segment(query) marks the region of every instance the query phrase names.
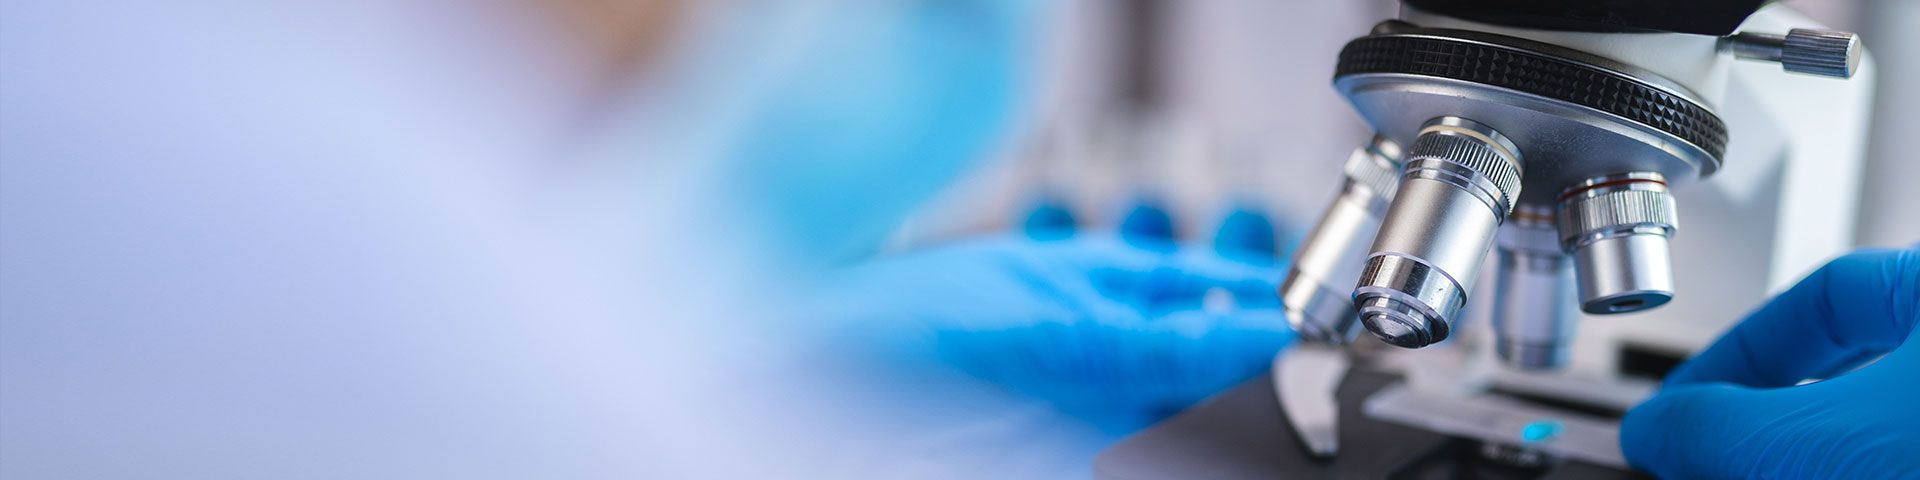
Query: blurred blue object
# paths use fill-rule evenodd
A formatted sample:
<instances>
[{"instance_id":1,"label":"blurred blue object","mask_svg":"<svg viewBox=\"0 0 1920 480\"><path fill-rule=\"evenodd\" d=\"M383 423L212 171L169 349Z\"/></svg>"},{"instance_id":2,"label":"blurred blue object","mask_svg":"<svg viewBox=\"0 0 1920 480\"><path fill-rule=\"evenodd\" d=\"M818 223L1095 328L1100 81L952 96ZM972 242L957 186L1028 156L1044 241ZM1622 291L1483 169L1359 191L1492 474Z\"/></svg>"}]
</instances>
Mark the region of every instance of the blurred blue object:
<instances>
[{"instance_id":1,"label":"blurred blue object","mask_svg":"<svg viewBox=\"0 0 1920 480\"><path fill-rule=\"evenodd\" d=\"M854 8L823 8L792 45L768 45L768 49L791 52L767 78L772 83L742 115L719 177L728 182L724 192L745 213L745 225L766 225L768 238L791 258L845 260L872 253L901 220L987 154L1007 128L1024 76L1022 59L1034 17L1041 8L1033 2L1006 0L922 0L898 2L866 2Z\"/></svg>"},{"instance_id":2,"label":"blurred blue object","mask_svg":"<svg viewBox=\"0 0 1920 480\"><path fill-rule=\"evenodd\" d=\"M1263 371L1271 357L1292 339L1273 293L1281 271L1226 260L1203 251L1166 252L1133 247L1109 235L1081 235L1070 240L1042 242L1013 237L997 237L900 255L851 269L836 289L835 307L853 311L835 313L898 335L886 342L910 355L932 355L973 375L1044 399L1113 433L1136 429Z\"/></svg>"},{"instance_id":3,"label":"blurred blue object","mask_svg":"<svg viewBox=\"0 0 1920 480\"><path fill-rule=\"evenodd\" d=\"M1755 312L1701 354L1673 371L1659 394L1627 414L1622 425L1621 447L1632 464L1664 478L1911 478L1920 473L1920 411L1913 408L1920 393L1920 343L1912 340L1920 319L1920 250L1859 252L1831 262ZM1798 386L1813 377L1827 380Z\"/></svg>"},{"instance_id":4,"label":"blurred blue object","mask_svg":"<svg viewBox=\"0 0 1920 480\"><path fill-rule=\"evenodd\" d=\"M1174 221L1160 199L1150 196L1140 197L1123 218L1119 228L1121 236L1128 244L1140 248L1158 251L1171 251L1176 249L1177 232Z\"/></svg>"},{"instance_id":5,"label":"blurred blue object","mask_svg":"<svg viewBox=\"0 0 1920 480\"><path fill-rule=\"evenodd\" d=\"M1028 213L1021 225L1022 231L1028 238L1039 240L1057 240L1072 237L1077 227L1077 221L1064 199L1056 195L1043 195Z\"/></svg>"},{"instance_id":6,"label":"blurred blue object","mask_svg":"<svg viewBox=\"0 0 1920 480\"><path fill-rule=\"evenodd\" d=\"M1256 206L1243 203L1237 205L1223 220L1213 240L1214 249L1223 256L1243 262L1265 265L1274 264L1283 252L1279 251L1276 226L1267 214Z\"/></svg>"}]
</instances>

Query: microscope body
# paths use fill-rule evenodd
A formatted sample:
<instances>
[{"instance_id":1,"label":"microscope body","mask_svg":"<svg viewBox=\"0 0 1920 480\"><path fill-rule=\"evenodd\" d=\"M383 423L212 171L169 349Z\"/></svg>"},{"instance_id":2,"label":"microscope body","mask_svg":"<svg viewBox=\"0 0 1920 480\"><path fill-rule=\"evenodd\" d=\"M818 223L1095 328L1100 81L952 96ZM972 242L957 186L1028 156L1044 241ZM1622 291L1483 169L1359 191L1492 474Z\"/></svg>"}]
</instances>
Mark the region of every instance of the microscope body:
<instances>
[{"instance_id":1,"label":"microscope body","mask_svg":"<svg viewBox=\"0 0 1920 480\"><path fill-rule=\"evenodd\" d=\"M1394 372L1404 380L1367 393L1364 421L1384 421L1482 442L1485 455L1532 466L1565 458L1626 470L1617 445L1617 415L1649 394L1655 381L1620 376L1622 350L1652 349L1677 358L1704 344L1763 293L1776 290L1846 246L1854 205L1847 195L1857 184L1872 82L1863 48L1851 33L1802 28L1813 23L1784 8L1731 5L1719 25L1643 25L1636 29L1586 28L1521 15L1487 15L1501 0L1408 0L1400 18L1383 22L1342 50L1332 83L1377 134L1348 161L1346 186L1300 250L1280 292L1303 342L1275 359L1273 388L1289 426L1316 457L1337 456L1340 419L1336 390L1351 363ZM1684 230L1679 213L1696 198L1707 228ZM1571 403L1612 414L1568 411ZM1331 307L1343 289L1352 304Z\"/></svg>"},{"instance_id":2,"label":"microscope body","mask_svg":"<svg viewBox=\"0 0 1920 480\"><path fill-rule=\"evenodd\" d=\"M1740 315L1849 245L1873 87L1872 64L1851 34L1811 29L1812 20L1760 0L1615 0L1403 0L1402 14L1345 45L1331 83L1376 134L1346 160L1343 186L1296 252L1279 293L1299 340L1275 357L1270 378L1240 386L1110 447L1094 463L1099 478L1643 478L1625 461L1618 444L1619 417L1658 387L1657 371L1631 372L1642 351L1656 353L1668 366L1708 343Z\"/></svg>"}]
</instances>

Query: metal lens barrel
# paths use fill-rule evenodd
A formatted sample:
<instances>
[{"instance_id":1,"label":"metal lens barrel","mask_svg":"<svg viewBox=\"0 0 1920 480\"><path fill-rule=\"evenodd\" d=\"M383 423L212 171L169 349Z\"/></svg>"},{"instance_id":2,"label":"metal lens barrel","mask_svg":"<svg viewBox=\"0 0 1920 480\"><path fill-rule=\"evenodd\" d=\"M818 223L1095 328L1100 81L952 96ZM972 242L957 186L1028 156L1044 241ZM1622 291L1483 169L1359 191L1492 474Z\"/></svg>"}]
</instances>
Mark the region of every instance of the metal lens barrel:
<instances>
[{"instance_id":1,"label":"metal lens barrel","mask_svg":"<svg viewBox=\"0 0 1920 480\"><path fill-rule=\"evenodd\" d=\"M1359 326L1348 288L1355 283L1367 256L1367 247L1392 199L1399 182L1401 148L1384 137L1375 136L1369 145L1355 150L1344 166L1344 186L1299 248L1280 290L1290 325L1304 340L1344 345L1357 335Z\"/></svg>"},{"instance_id":2,"label":"metal lens barrel","mask_svg":"<svg viewBox=\"0 0 1920 480\"><path fill-rule=\"evenodd\" d=\"M1406 171L1371 249L1370 255L1352 296L1363 325L1388 343L1407 348L1423 347L1446 339L1460 313L1498 230L1520 194L1522 160L1517 146L1489 126L1459 117L1438 117L1425 123L1407 154Z\"/></svg>"},{"instance_id":3,"label":"metal lens barrel","mask_svg":"<svg viewBox=\"0 0 1920 480\"><path fill-rule=\"evenodd\" d=\"M1567 190L1560 198L1559 225L1563 248L1575 259L1582 311L1594 314L1626 313L1654 308L1669 302L1674 294L1669 238L1677 231L1677 212L1664 177L1652 172L1634 172L1589 179Z\"/></svg>"},{"instance_id":4,"label":"metal lens barrel","mask_svg":"<svg viewBox=\"0 0 1920 480\"><path fill-rule=\"evenodd\" d=\"M1495 305L1492 311L1492 324L1495 337L1495 349L1502 361L1512 367L1524 370L1548 370L1561 368L1567 364L1578 321L1570 259L1561 250L1558 233L1553 223L1554 207L1539 205L1523 205L1517 208L1497 234L1497 270L1495 278Z\"/></svg>"}]
</instances>

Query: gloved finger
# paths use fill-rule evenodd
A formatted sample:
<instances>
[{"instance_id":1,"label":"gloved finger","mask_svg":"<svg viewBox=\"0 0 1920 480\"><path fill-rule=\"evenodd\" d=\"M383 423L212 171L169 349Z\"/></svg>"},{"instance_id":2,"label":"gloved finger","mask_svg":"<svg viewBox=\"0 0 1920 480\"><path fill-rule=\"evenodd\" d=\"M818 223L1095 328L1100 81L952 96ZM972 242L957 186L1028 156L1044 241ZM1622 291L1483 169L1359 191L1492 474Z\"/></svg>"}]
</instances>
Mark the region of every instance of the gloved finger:
<instances>
[{"instance_id":1,"label":"gloved finger","mask_svg":"<svg viewBox=\"0 0 1920 480\"><path fill-rule=\"evenodd\" d=\"M1749 316L1701 354L1668 375L1668 386L1725 381L1753 387L1787 387L1806 379L1834 376L1898 347L1911 334L1920 311L1920 248L1897 251L1861 251L1832 261Z\"/></svg>"},{"instance_id":2,"label":"gloved finger","mask_svg":"<svg viewBox=\"0 0 1920 480\"><path fill-rule=\"evenodd\" d=\"M1106 359L1107 366L1126 377L1111 383L1139 404L1153 404L1160 408L1178 409L1239 383L1264 370L1274 355L1294 339L1280 313L1269 311L1245 311L1226 314L1188 311L1163 316L1148 324L1110 327L1114 335L1104 337L1118 341L1113 349L1125 354Z\"/></svg>"},{"instance_id":3,"label":"gloved finger","mask_svg":"<svg viewBox=\"0 0 1920 480\"><path fill-rule=\"evenodd\" d=\"M1150 279L1151 285L1140 307L1151 316L1190 310L1202 310L1215 313L1224 313L1242 310L1262 310L1277 311L1280 306L1276 291L1278 282L1265 278L1227 279L1195 275L1191 272L1168 269L1159 272Z\"/></svg>"},{"instance_id":4,"label":"gloved finger","mask_svg":"<svg viewBox=\"0 0 1920 480\"><path fill-rule=\"evenodd\" d=\"M1204 300L1210 301L1215 293L1226 293L1231 301L1231 307L1237 309L1277 310L1281 306L1278 294L1279 282L1284 276L1285 265L1281 263L1255 264L1214 255L1197 255L1185 261L1185 272L1192 277L1205 279L1197 283L1205 289L1200 293Z\"/></svg>"},{"instance_id":5,"label":"gloved finger","mask_svg":"<svg viewBox=\"0 0 1920 480\"><path fill-rule=\"evenodd\" d=\"M1208 251L1195 249L1175 256L1168 266L1201 290L1226 289L1238 295L1256 293L1263 297L1275 297L1279 282L1284 274L1283 266L1269 264L1253 264L1229 259Z\"/></svg>"},{"instance_id":6,"label":"gloved finger","mask_svg":"<svg viewBox=\"0 0 1920 480\"><path fill-rule=\"evenodd\" d=\"M1100 322L1044 323L1013 329L942 332L941 355L972 374L1078 410L1097 409L1140 411L1182 407L1246 379L1262 370L1274 354L1293 338L1278 313L1219 315L1186 311L1153 321L1121 324Z\"/></svg>"},{"instance_id":7,"label":"gloved finger","mask_svg":"<svg viewBox=\"0 0 1920 480\"><path fill-rule=\"evenodd\" d=\"M1661 478L1805 478L1803 468L1830 468L1846 449L1862 446L1808 441L1831 428L1839 428L1823 410L1835 408L1835 404L1805 399L1811 386L1780 389L1755 389L1722 383L1669 388L1630 411L1621 423L1621 446L1628 462ZM1819 475L1810 478L1845 478Z\"/></svg>"},{"instance_id":8,"label":"gloved finger","mask_svg":"<svg viewBox=\"0 0 1920 480\"><path fill-rule=\"evenodd\" d=\"M1239 262L1260 265L1270 265L1277 262L1279 258L1277 232L1274 222L1260 208L1242 205L1235 208L1223 219L1215 234L1212 249L1223 257Z\"/></svg>"},{"instance_id":9,"label":"gloved finger","mask_svg":"<svg viewBox=\"0 0 1920 480\"><path fill-rule=\"evenodd\" d=\"M1103 268L1095 271L1096 284L1106 296L1127 302L1148 311L1160 311L1190 309L1199 306L1206 297L1216 291L1228 292L1236 305L1247 307L1264 304L1270 307L1277 307L1277 300L1272 299L1281 275L1279 270L1230 261L1208 254L1165 255L1148 268Z\"/></svg>"}]
</instances>

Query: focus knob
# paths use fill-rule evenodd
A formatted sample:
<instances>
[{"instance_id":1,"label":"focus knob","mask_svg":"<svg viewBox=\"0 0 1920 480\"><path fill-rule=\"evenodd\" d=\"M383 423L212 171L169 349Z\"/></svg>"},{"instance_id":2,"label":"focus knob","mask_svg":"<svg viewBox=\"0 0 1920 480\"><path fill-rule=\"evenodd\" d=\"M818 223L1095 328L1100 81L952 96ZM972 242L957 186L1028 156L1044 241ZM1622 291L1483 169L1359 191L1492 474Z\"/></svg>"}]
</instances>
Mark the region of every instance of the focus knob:
<instances>
[{"instance_id":1,"label":"focus knob","mask_svg":"<svg viewBox=\"0 0 1920 480\"><path fill-rule=\"evenodd\" d=\"M1786 34L1780 62L1787 71L1843 78L1850 78L1856 71L1862 52L1857 34L1830 30L1795 28Z\"/></svg>"},{"instance_id":2,"label":"focus knob","mask_svg":"<svg viewBox=\"0 0 1920 480\"><path fill-rule=\"evenodd\" d=\"M1732 51L1738 58L1778 62L1787 71L1848 79L1856 73L1863 49L1856 33L1820 29L1794 28L1785 36L1780 35L1742 32L1729 38Z\"/></svg>"}]
</instances>

